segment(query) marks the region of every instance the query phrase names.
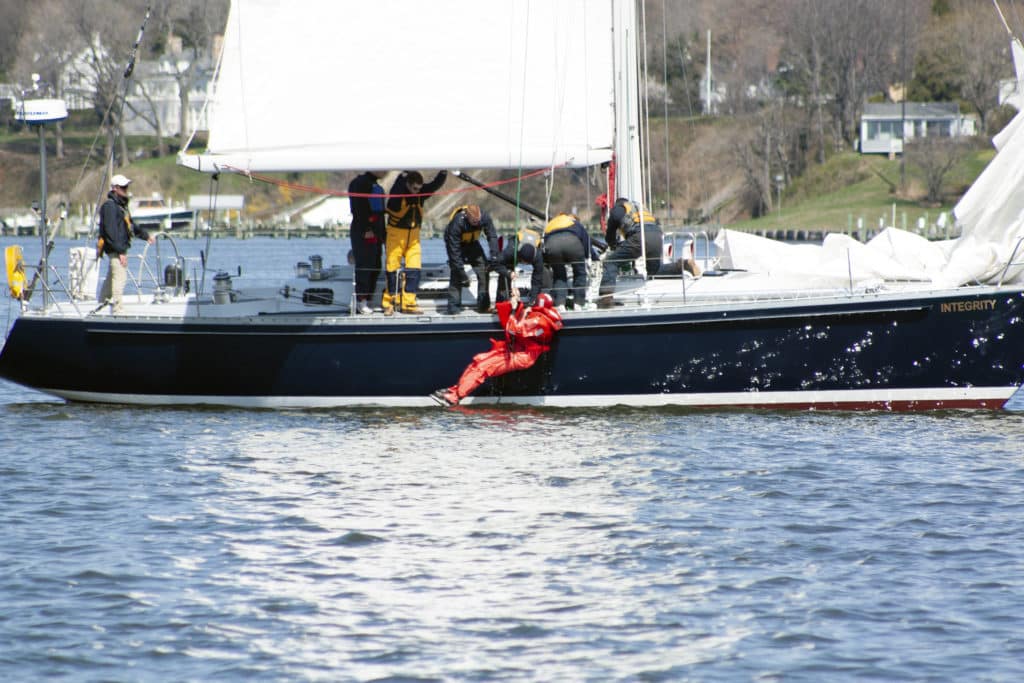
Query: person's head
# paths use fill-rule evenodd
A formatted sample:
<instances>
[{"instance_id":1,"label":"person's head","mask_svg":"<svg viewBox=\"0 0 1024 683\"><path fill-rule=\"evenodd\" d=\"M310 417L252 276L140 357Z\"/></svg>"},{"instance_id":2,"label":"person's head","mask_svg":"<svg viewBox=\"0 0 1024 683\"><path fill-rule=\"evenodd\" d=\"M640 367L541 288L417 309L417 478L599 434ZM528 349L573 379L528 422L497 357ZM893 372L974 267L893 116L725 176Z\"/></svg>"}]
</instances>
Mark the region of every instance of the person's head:
<instances>
[{"instance_id":1,"label":"person's head","mask_svg":"<svg viewBox=\"0 0 1024 683\"><path fill-rule=\"evenodd\" d=\"M532 244L521 244L518 250L517 255L518 261L522 263L533 263L536 253L536 247Z\"/></svg>"},{"instance_id":2,"label":"person's head","mask_svg":"<svg viewBox=\"0 0 1024 683\"><path fill-rule=\"evenodd\" d=\"M417 171L408 171L406 174L406 185L410 192L414 194L419 192L422 188L424 181L422 174Z\"/></svg>"},{"instance_id":3,"label":"person's head","mask_svg":"<svg viewBox=\"0 0 1024 683\"><path fill-rule=\"evenodd\" d=\"M552 297L546 293L539 293L532 307L539 309L550 308L554 306Z\"/></svg>"},{"instance_id":4,"label":"person's head","mask_svg":"<svg viewBox=\"0 0 1024 683\"><path fill-rule=\"evenodd\" d=\"M120 196L125 197L128 195L128 187L132 181L124 175L118 174L111 177L111 189Z\"/></svg>"},{"instance_id":5,"label":"person's head","mask_svg":"<svg viewBox=\"0 0 1024 683\"><path fill-rule=\"evenodd\" d=\"M469 223L474 227L479 225L481 221L482 215L481 208L477 205L469 205L465 207L466 217Z\"/></svg>"}]
</instances>

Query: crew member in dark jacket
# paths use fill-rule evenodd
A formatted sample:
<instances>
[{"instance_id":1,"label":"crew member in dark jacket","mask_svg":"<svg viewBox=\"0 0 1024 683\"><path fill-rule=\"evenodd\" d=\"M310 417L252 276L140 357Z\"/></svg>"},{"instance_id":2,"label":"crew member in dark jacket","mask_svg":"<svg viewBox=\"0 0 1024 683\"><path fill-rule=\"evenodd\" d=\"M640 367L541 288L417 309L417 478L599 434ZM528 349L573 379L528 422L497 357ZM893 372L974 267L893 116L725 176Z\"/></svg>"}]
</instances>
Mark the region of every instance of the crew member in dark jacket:
<instances>
[{"instance_id":1,"label":"crew member in dark jacket","mask_svg":"<svg viewBox=\"0 0 1024 683\"><path fill-rule=\"evenodd\" d=\"M544 264L541 232L530 228L522 228L517 232L515 239L508 241L498 258L498 270L499 274L496 301L508 301L515 271L517 265L532 265L531 281L527 302L532 303L544 288L546 273ZM546 287L550 289L550 276Z\"/></svg>"},{"instance_id":2,"label":"crew member in dark jacket","mask_svg":"<svg viewBox=\"0 0 1024 683\"><path fill-rule=\"evenodd\" d=\"M123 293L127 278L127 253L130 247L133 234L151 244L155 239L132 221L128 208L129 197L128 187L132 180L118 173L111 180L111 189L100 211L100 218L98 251L109 256L109 269L101 290L100 298L103 304L110 304L113 314L120 314L124 311L122 307Z\"/></svg>"},{"instance_id":3,"label":"crew member in dark jacket","mask_svg":"<svg viewBox=\"0 0 1024 683\"><path fill-rule=\"evenodd\" d=\"M652 277L658 273L661 264L662 244L662 231L655 216L635 203L625 198L618 198L612 208L607 219L605 238L612 251L605 257L598 304L599 307L611 307L616 284L618 271L622 266L630 264L644 254L647 277Z\"/></svg>"},{"instance_id":4,"label":"crew member in dark jacket","mask_svg":"<svg viewBox=\"0 0 1024 683\"><path fill-rule=\"evenodd\" d=\"M485 313L490 308L489 281L488 271L497 267L498 239L496 230L490 215L477 205L469 205L456 208L445 230L444 237L450 274L447 314L456 314L461 311L462 289L469 286L469 278L464 266L469 265L476 274L478 285L476 308L478 312ZM482 232L488 243L488 258L486 258L479 240Z\"/></svg>"},{"instance_id":5,"label":"crew member in dark jacket","mask_svg":"<svg viewBox=\"0 0 1024 683\"><path fill-rule=\"evenodd\" d=\"M572 283L574 298L574 306L578 311L586 306L586 292L588 285L587 263L591 257L590 237L576 215L563 213L552 218L546 226L543 240L544 262L552 268L552 296L557 307L564 307L568 296L568 266L572 271Z\"/></svg>"},{"instance_id":6,"label":"crew member in dark jacket","mask_svg":"<svg viewBox=\"0 0 1024 683\"><path fill-rule=\"evenodd\" d=\"M446 179L446 171L441 170L430 183L424 184L422 175L417 171L403 172L391 187L386 207L387 218L386 239L386 290L383 296L382 303L385 315L392 315L396 306L404 313L422 314L417 302L417 294L422 264L421 257L420 231L423 218L423 207L426 199L443 185ZM398 281L398 271L404 259L405 284L401 288Z\"/></svg>"},{"instance_id":7,"label":"crew member in dark jacket","mask_svg":"<svg viewBox=\"0 0 1024 683\"><path fill-rule=\"evenodd\" d=\"M371 303L378 278L380 274L386 223L384 191L378 180L384 174L376 171L366 171L352 180L348 187L348 191L352 218L350 237L354 260L356 304L359 313L372 313Z\"/></svg>"}]
</instances>

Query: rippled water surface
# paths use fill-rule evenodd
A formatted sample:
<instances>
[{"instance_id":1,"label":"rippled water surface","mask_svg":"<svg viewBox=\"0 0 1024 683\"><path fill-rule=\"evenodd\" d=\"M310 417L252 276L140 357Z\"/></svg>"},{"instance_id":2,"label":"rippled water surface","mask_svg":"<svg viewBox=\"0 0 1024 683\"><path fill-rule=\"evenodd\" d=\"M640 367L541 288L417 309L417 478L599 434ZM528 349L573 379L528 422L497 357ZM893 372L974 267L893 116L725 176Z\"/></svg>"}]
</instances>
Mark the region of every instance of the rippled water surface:
<instances>
[{"instance_id":1,"label":"rippled water surface","mask_svg":"<svg viewBox=\"0 0 1024 683\"><path fill-rule=\"evenodd\" d=\"M1024 403L1018 396L1007 411L914 414L649 410L444 409L289 412L111 407L67 404L0 381L0 668L5 680L144 681L607 681L832 681L841 680L1018 681L1024 678Z\"/></svg>"}]
</instances>

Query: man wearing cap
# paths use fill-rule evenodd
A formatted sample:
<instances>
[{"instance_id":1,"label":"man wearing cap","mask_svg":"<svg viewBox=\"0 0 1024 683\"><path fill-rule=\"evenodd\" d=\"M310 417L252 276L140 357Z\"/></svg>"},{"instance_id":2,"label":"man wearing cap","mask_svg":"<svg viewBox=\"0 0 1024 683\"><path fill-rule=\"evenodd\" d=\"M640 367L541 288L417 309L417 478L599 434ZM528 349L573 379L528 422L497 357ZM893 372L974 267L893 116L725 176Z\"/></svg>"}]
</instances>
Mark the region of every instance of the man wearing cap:
<instances>
[{"instance_id":1,"label":"man wearing cap","mask_svg":"<svg viewBox=\"0 0 1024 683\"><path fill-rule=\"evenodd\" d=\"M99 248L102 253L110 256L108 272L99 297L104 304L110 303L113 314L121 314L123 293L127 278L127 254L133 234L151 244L155 241L147 232L134 224L127 208L129 199L128 186L132 180L118 173L111 180L111 190L100 210Z\"/></svg>"}]
</instances>

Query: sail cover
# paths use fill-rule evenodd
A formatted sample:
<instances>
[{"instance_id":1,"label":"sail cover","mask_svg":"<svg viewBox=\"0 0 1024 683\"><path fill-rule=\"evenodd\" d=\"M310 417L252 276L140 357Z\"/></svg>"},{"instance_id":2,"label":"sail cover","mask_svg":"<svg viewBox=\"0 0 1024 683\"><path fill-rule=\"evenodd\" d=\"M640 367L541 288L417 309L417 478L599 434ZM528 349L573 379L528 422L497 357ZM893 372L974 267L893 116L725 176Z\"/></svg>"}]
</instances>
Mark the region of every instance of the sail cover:
<instances>
[{"instance_id":1,"label":"sail cover","mask_svg":"<svg viewBox=\"0 0 1024 683\"><path fill-rule=\"evenodd\" d=\"M233 0L209 119L209 140L206 154L180 154L178 163L201 170L267 171L464 168L539 168L551 166L585 166L610 160L613 140L612 0L456 0L355 2L336 0Z\"/></svg>"}]
</instances>

